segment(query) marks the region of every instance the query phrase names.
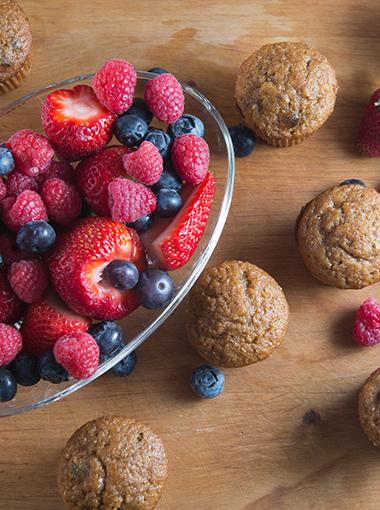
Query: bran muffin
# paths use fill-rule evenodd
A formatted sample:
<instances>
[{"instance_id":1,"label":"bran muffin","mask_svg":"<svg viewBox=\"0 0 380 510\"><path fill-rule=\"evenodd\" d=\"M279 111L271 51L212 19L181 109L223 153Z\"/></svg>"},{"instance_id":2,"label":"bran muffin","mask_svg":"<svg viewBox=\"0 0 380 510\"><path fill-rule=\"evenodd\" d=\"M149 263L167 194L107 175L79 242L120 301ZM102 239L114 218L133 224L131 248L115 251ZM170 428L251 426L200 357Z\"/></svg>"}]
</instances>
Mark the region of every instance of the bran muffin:
<instances>
[{"instance_id":1,"label":"bran muffin","mask_svg":"<svg viewBox=\"0 0 380 510\"><path fill-rule=\"evenodd\" d=\"M380 367L371 374L362 387L359 393L358 404L359 421L363 430L371 442L376 446L380 446Z\"/></svg>"},{"instance_id":2,"label":"bran muffin","mask_svg":"<svg viewBox=\"0 0 380 510\"><path fill-rule=\"evenodd\" d=\"M0 95L17 88L29 72L31 67L31 51L32 39L29 21L21 7L13 1L8 0L0 2Z\"/></svg>"},{"instance_id":3,"label":"bran muffin","mask_svg":"<svg viewBox=\"0 0 380 510\"><path fill-rule=\"evenodd\" d=\"M58 483L61 495L69 510L149 510L155 507L161 495L167 475L167 462L165 450L161 439L146 426L126 417L112 416L105 416L89 422L80 427L69 440L62 453L59 466Z\"/></svg>"},{"instance_id":4,"label":"bran muffin","mask_svg":"<svg viewBox=\"0 0 380 510\"><path fill-rule=\"evenodd\" d=\"M307 267L313 276L328 286L349 289L359 289L380 281L380 195L375 189L359 185L341 185L328 189L306 205L297 221L297 242L299 251Z\"/></svg>"},{"instance_id":5,"label":"bran muffin","mask_svg":"<svg viewBox=\"0 0 380 510\"><path fill-rule=\"evenodd\" d=\"M265 359L281 343L287 329L289 310L285 296L281 288L273 278L263 270L248 262L236 261L227 261L205 270L190 293L188 304L188 319L187 330L190 343L207 362L224 367L242 367Z\"/></svg>"},{"instance_id":6,"label":"bran muffin","mask_svg":"<svg viewBox=\"0 0 380 510\"><path fill-rule=\"evenodd\" d=\"M300 142L319 128L327 120L334 108L338 87L335 72L324 56L304 43L280 42L265 45L246 59L242 64L236 81L235 94L236 101L245 122L258 136L271 145L283 147L293 145Z\"/></svg>"}]
</instances>

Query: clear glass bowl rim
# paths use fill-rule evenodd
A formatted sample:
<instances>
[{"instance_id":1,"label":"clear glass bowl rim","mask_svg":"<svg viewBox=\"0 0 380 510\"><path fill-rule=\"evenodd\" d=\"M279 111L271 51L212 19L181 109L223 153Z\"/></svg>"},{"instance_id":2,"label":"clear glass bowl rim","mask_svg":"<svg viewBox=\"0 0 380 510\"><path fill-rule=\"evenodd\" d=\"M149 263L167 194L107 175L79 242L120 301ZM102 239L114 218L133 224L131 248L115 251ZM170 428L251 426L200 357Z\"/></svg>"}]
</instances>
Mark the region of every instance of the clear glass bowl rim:
<instances>
[{"instance_id":1,"label":"clear glass bowl rim","mask_svg":"<svg viewBox=\"0 0 380 510\"><path fill-rule=\"evenodd\" d=\"M235 161L232 141L227 127L221 115L211 102L200 92L185 83L181 83L184 91L200 103L210 114L221 132L227 153L228 171L225 189L220 207L219 214L207 245L199 257L185 283L166 308L165 307L158 317L144 329L115 356L100 366L96 372L90 378L77 381L66 388L36 402L15 408L6 408L6 403L0 405L0 417L5 417L33 410L59 400L83 387L102 375L122 359L133 351L149 337L167 319L183 300L206 265L214 250L220 237L227 218L232 199L235 173ZM57 88L81 82L92 78L95 73L88 73L53 83L31 92L12 102L0 109L0 118L29 100ZM137 71L137 78L148 79L154 78L156 74L145 71Z\"/></svg>"}]
</instances>

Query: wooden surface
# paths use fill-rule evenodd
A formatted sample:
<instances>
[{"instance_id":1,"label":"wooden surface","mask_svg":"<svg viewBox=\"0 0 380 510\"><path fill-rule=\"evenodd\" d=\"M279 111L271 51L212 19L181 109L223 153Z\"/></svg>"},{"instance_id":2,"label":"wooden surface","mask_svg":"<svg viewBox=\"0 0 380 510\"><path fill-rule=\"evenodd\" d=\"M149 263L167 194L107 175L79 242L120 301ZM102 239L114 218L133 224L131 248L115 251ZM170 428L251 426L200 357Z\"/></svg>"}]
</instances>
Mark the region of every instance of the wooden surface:
<instances>
[{"instance_id":1,"label":"wooden surface","mask_svg":"<svg viewBox=\"0 0 380 510\"><path fill-rule=\"evenodd\" d=\"M24 0L22 4L32 20L35 56L32 74L18 92L0 99L1 103L52 81L95 70L107 57L125 57L141 69L157 65L168 68L184 81L191 80L215 103L229 124L238 121L233 99L234 81L240 62L263 43L285 39L306 41L324 53L336 69L340 87L336 109L326 126L300 146L288 149L275 149L259 144L253 156L237 162L237 176L233 206L222 238L213 257L214 262L232 258L249 259L269 271L284 288L290 304L291 319L286 341L271 358L253 367L226 370L225 394L210 402L197 401L188 388L189 373L200 361L187 345L183 333L183 307L138 351L139 363L134 375L124 381L107 375L65 400L32 413L0 421L0 510L62 510L54 478L59 452L74 429L86 421L105 413L123 413L146 422L164 438L170 461L170 475L158 510L365 509L378 509L380 492L380 450L372 447L359 428L356 415L356 394L368 374L380 365L380 348L356 349L349 336L354 310L369 295L380 298L380 285L361 291L343 291L323 287L307 273L298 256L293 236L294 224L299 208L321 190L350 177L358 177L375 186L380 184L379 161L360 158L354 148L356 129L364 106L372 91L380 85L380 5L378 1L314 0L165 1L67 0L63 2Z\"/></svg>"}]
</instances>

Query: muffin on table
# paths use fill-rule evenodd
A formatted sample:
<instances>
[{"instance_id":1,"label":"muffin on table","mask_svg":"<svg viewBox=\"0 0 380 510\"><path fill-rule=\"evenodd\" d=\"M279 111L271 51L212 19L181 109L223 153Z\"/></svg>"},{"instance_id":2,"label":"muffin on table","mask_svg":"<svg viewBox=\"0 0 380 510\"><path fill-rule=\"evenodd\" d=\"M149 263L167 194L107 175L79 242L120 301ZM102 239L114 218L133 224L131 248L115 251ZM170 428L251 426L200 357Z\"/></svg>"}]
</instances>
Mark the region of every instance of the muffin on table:
<instances>
[{"instance_id":1,"label":"muffin on table","mask_svg":"<svg viewBox=\"0 0 380 510\"><path fill-rule=\"evenodd\" d=\"M32 39L29 21L26 15L20 6L15 2L11 0L0 2L0 95L1 95L20 86L23 80L29 72L31 67L31 55Z\"/></svg>"},{"instance_id":2,"label":"muffin on table","mask_svg":"<svg viewBox=\"0 0 380 510\"><path fill-rule=\"evenodd\" d=\"M129 418L118 416L104 416L85 424L74 433L63 450L59 466L58 483L61 495L69 510L90 510L94 509L111 510L149 510L155 507L161 495L167 475L167 461L164 446L160 438L145 425Z\"/></svg>"},{"instance_id":3,"label":"muffin on table","mask_svg":"<svg viewBox=\"0 0 380 510\"><path fill-rule=\"evenodd\" d=\"M359 420L363 430L371 442L376 446L380 446L380 367L371 374L362 387L359 393L358 406Z\"/></svg>"},{"instance_id":4,"label":"muffin on table","mask_svg":"<svg viewBox=\"0 0 380 510\"><path fill-rule=\"evenodd\" d=\"M188 303L188 318L187 329L189 341L201 357L210 363L224 367L242 367L262 360L269 356L276 347L280 345L287 329L289 313L288 305L282 289L272 277L263 270L251 263L231 260L205 270L190 293Z\"/></svg>"},{"instance_id":5,"label":"muffin on table","mask_svg":"<svg viewBox=\"0 0 380 510\"><path fill-rule=\"evenodd\" d=\"M349 289L359 289L380 281L380 195L375 189L359 184L344 184L329 189L319 195L304 207L297 221L296 233L298 248L306 266L313 276L328 286Z\"/></svg>"},{"instance_id":6,"label":"muffin on table","mask_svg":"<svg viewBox=\"0 0 380 510\"><path fill-rule=\"evenodd\" d=\"M282 147L293 145L298 143L321 127L331 114L334 108L338 87L335 72L325 57L316 50L303 43L287 42L266 44L246 59L242 64L236 81L235 94L236 101L245 122L258 136L271 145Z\"/></svg>"}]
</instances>

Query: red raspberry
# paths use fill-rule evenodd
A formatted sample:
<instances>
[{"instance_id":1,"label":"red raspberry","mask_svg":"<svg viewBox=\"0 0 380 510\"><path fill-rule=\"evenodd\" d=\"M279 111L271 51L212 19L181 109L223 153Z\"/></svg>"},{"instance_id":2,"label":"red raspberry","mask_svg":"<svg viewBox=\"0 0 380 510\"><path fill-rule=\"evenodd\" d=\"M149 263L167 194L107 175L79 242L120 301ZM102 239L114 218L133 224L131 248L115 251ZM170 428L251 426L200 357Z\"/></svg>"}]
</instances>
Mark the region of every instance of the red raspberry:
<instances>
[{"instance_id":1,"label":"red raspberry","mask_svg":"<svg viewBox=\"0 0 380 510\"><path fill-rule=\"evenodd\" d=\"M6 196L7 192L7 187L3 179L0 179L0 202Z\"/></svg>"},{"instance_id":2,"label":"red raspberry","mask_svg":"<svg viewBox=\"0 0 380 510\"><path fill-rule=\"evenodd\" d=\"M374 298L369 298L361 305L356 314L353 329L353 337L356 342L363 346L372 346L380 343L380 305Z\"/></svg>"},{"instance_id":3,"label":"red raspberry","mask_svg":"<svg viewBox=\"0 0 380 510\"><path fill-rule=\"evenodd\" d=\"M358 141L359 147L364 154L369 157L380 157L380 89L377 89L372 95L368 104L367 105L360 124Z\"/></svg>"},{"instance_id":4,"label":"red raspberry","mask_svg":"<svg viewBox=\"0 0 380 510\"><path fill-rule=\"evenodd\" d=\"M202 182L208 173L209 163L209 148L207 142L202 138L192 134L186 134L175 139L172 150L172 158L173 164L178 173L183 180L195 186Z\"/></svg>"},{"instance_id":5,"label":"red raspberry","mask_svg":"<svg viewBox=\"0 0 380 510\"><path fill-rule=\"evenodd\" d=\"M38 191L38 183L35 177L29 176L23 173L18 170L14 170L8 177L6 182L7 190L7 196L17 196L22 192L27 190Z\"/></svg>"},{"instance_id":6,"label":"red raspberry","mask_svg":"<svg viewBox=\"0 0 380 510\"><path fill-rule=\"evenodd\" d=\"M17 232L21 226L30 221L37 220L47 221L48 218L45 206L40 196L36 192L27 190L19 194L18 197L11 197L7 198L2 201L3 216L3 220L7 227Z\"/></svg>"},{"instance_id":7,"label":"red raspberry","mask_svg":"<svg viewBox=\"0 0 380 510\"><path fill-rule=\"evenodd\" d=\"M4 272L0 272L0 322L5 323L13 323L20 319L22 315L23 309L22 303L14 293L10 287Z\"/></svg>"},{"instance_id":8,"label":"red raspberry","mask_svg":"<svg viewBox=\"0 0 380 510\"><path fill-rule=\"evenodd\" d=\"M152 79L145 85L144 98L149 108L155 117L160 120L167 123L172 123L180 117L181 117L184 111L184 106L185 100L182 88L179 82L172 74L167 73L159 75Z\"/></svg>"},{"instance_id":9,"label":"red raspberry","mask_svg":"<svg viewBox=\"0 0 380 510\"><path fill-rule=\"evenodd\" d=\"M9 364L17 355L21 351L22 347L22 336L20 332L15 328L6 324L0 323L0 367Z\"/></svg>"},{"instance_id":10,"label":"red raspberry","mask_svg":"<svg viewBox=\"0 0 380 510\"><path fill-rule=\"evenodd\" d=\"M163 171L163 159L157 147L149 141L144 141L136 151L123 155L123 164L127 174L130 176L135 178L144 184L149 186L152 185L158 181Z\"/></svg>"},{"instance_id":11,"label":"red raspberry","mask_svg":"<svg viewBox=\"0 0 380 510\"><path fill-rule=\"evenodd\" d=\"M9 266L12 263L19 260L31 258L31 254L19 250L16 244L16 239L15 235L8 232L0 234L0 240L1 254L4 260L5 266Z\"/></svg>"},{"instance_id":12,"label":"red raspberry","mask_svg":"<svg viewBox=\"0 0 380 510\"><path fill-rule=\"evenodd\" d=\"M74 170L72 166L69 162L64 160L57 161L53 160L50 164L46 171L42 174L38 176L38 182L41 186L47 179L56 178L60 179L68 183L72 183L73 179Z\"/></svg>"},{"instance_id":13,"label":"red raspberry","mask_svg":"<svg viewBox=\"0 0 380 510\"><path fill-rule=\"evenodd\" d=\"M94 374L99 365L99 347L95 340L90 334L83 332L73 332L65 335L58 339L54 346L54 355L57 361L68 371L70 375L77 379L84 379L89 377Z\"/></svg>"},{"instance_id":14,"label":"red raspberry","mask_svg":"<svg viewBox=\"0 0 380 510\"><path fill-rule=\"evenodd\" d=\"M12 264L8 274L8 278L11 288L19 298L21 300L27 303L33 303L38 302L41 298L48 285L48 272L45 265L40 261L36 259L32 259L30 260L21 260Z\"/></svg>"},{"instance_id":15,"label":"red raspberry","mask_svg":"<svg viewBox=\"0 0 380 510\"><path fill-rule=\"evenodd\" d=\"M68 184L62 180L57 178L53 178L46 180L42 187L41 196L44 202L49 218L53 221L60 225L68 225L78 217L81 211L82 206L82 202L80 194L73 185Z\"/></svg>"},{"instance_id":16,"label":"red raspberry","mask_svg":"<svg viewBox=\"0 0 380 510\"><path fill-rule=\"evenodd\" d=\"M117 114L122 114L132 105L137 81L137 76L133 66L124 60L116 59L107 61L98 71L93 78L93 88L100 103L104 106L111 112Z\"/></svg>"},{"instance_id":17,"label":"red raspberry","mask_svg":"<svg viewBox=\"0 0 380 510\"><path fill-rule=\"evenodd\" d=\"M108 185L109 201L109 205L111 212L111 216L114 221L123 222L131 222L135 221L141 217L149 214L155 210L156 206L156 198L153 192L143 185L124 178L116 178Z\"/></svg>"},{"instance_id":18,"label":"red raspberry","mask_svg":"<svg viewBox=\"0 0 380 510\"><path fill-rule=\"evenodd\" d=\"M24 174L31 176L36 176L47 168L54 155L54 151L48 140L45 136L39 134L28 129L23 129L13 134L9 140L8 143L14 157L17 166Z\"/></svg>"}]
</instances>

